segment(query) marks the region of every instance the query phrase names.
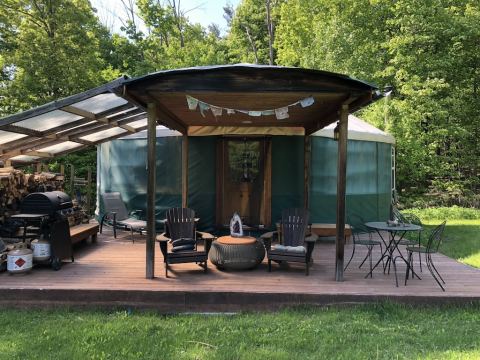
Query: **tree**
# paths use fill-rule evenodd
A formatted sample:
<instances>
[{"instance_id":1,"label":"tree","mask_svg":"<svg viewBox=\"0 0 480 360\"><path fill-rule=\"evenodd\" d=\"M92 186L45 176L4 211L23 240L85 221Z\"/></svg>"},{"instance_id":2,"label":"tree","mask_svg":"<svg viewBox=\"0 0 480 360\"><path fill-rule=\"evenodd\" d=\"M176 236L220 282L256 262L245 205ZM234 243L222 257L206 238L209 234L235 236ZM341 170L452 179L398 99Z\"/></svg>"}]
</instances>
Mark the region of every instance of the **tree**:
<instances>
[{"instance_id":1,"label":"tree","mask_svg":"<svg viewBox=\"0 0 480 360\"><path fill-rule=\"evenodd\" d=\"M37 105L82 91L107 81L119 74L108 67L101 55L100 42L100 33L104 31L87 0L5 0L0 3L0 12L4 15L2 23L2 33L0 37L7 42L2 53L4 74L8 73L0 87L3 97L2 112L6 114Z\"/></svg>"},{"instance_id":2,"label":"tree","mask_svg":"<svg viewBox=\"0 0 480 360\"><path fill-rule=\"evenodd\" d=\"M316 0L310 1L292 0L282 4L275 42L279 64L316 68L344 73L378 84L381 89L387 85L393 85L394 91L392 99L375 103L361 113L363 117L377 126L391 132L397 139L397 187L410 195L415 191L421 193L443 194L433 198L446 203L477 204L480 181L477 175L479 167L478 123L480 116L478 91L479 79L479 1L463 0L428 0L420 2L413 0L399 0L394 2L379 0Z\"/></svg>"},{"instance_id":3,"label":"tree","mask_svg":"<svg viewBox=\"0 0 480 360\"><path fill-rule=\"evenodd\" d=\"M235 11L231 5L224 6L224 15L230 27L229 33L227 37L230 50L230 55L236 62L245 62L261 64L274 64L276 56L274 47L275 25L278 17L277 12L280 2L269 0L243 0L238 6Z\"/></svg>"}]
</instances>

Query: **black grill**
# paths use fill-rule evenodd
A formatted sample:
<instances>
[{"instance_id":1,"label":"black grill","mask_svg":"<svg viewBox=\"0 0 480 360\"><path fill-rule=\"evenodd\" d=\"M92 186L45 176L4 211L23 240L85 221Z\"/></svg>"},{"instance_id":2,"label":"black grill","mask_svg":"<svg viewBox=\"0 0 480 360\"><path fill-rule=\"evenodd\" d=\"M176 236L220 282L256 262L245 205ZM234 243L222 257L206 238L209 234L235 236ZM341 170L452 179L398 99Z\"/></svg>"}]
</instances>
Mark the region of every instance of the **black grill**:
<instances>
[{"instance_id":1,"label":"black grill","mask_svg":"<svg viewBox=\"0 0 480 360\"><path fill-rule=\"evenodd\" d=\"M56 271L60 268L62 259L70 258L73 260L72 246L70 238L69 227L67 215L73 212L73 204L70 197L62 191L52 191L50 192L39 192L30 194L25 197L21 204L21 214L14 215L24 221L25 233L27 233L27 228L31 230L37 229L37 233L33 233L33 237L37 237L41 234L50 242L52 251L51 264ZM39 217L34 215L45 215Z\"/></svg>"},{"instance_id":2,"label":"black grill","mask_svg":"<svg viewBox=\"0 0 480 360\"><path fill-rule=\"evenodd\" d=\"M33 193L26 196L21 205L21 212L24 214L44 214L53 217L61 214L65 215L72 209L73 205L70 197L62 191L52 191L50 192L43 192Z\"/></svg>"}]
</instances>

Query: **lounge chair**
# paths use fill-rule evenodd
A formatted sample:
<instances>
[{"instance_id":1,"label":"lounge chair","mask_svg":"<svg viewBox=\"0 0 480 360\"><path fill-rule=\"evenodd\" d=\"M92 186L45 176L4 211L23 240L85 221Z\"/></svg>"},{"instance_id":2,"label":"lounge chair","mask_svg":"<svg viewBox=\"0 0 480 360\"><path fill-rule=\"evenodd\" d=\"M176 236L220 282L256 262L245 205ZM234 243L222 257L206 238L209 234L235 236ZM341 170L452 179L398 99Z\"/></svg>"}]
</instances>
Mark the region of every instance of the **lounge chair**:
<instances>
[{"instance_id":1,"label":"lounge chair","mask_svg":"<svg viewBox=\"0 0 480 360\"><path fill-rule=\"evenodd\" d=\"M305 263L305 269L306 275L309 275L309 268L311 261L311 257L315 243L318 238L316 234L307 235L307 230L309 218L309 212L305 209L297 209L287 209L282 212L282 219L280 227L283 243L272 245L272 240L279 235L276 231L263 234L261 237L264 243L267 254L268 264L268 271L271 272L271 261L281 261Z\"/></svg>"},{"instance_id":2,"label":"lounge chair","mask_svg":"<svg viewBox=\"0 0 480 360\"><path fill-rule=\"evenodd\" d=\"M133 233L138 231L141 235L146 229L147 225L146 221L138 219L138 217L142 210L134 210L129 213L125 205L119 192L113 192L111 193L105 193L101 195L103 202L105 212L101 219L100 228L100 233L102 233L103 225L105 222L113 227L114 237L116 239L116 229L119 228L131 231L132 239L134 242Z\"/></svg>"},{"instance_id":3,"label":"lounge chair","mask_svg":"<svg viewBox=\"0 0 480 360\"><path fill-rule=\"evenodd\" d=\"M165 270L165 277L168 277L169 264L188 263L197 263L203 265L204 272L207 273L207 267L208 255L214 236L208 233L196 231L196 220L194 210L187 208L173 208L166 211L165 232L157 236L157 240L164 258ZM199 241L204 241L203 248L199 250L197 246ZM168 246L169 242L173 248L169 251Z\"/></svg>"}]
</instances>

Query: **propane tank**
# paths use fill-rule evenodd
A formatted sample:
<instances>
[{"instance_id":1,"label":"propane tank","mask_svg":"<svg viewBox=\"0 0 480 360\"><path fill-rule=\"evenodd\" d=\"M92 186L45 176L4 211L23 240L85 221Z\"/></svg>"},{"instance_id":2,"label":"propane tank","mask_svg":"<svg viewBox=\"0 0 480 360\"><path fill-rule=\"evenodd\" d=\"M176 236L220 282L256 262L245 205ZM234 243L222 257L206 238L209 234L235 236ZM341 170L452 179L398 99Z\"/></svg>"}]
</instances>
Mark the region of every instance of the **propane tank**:
<instances>
[{"instance_id":1,"label":"propane tank","mask_svg":"<svg viewBox=\"0 0 480 360\"><path fill-rule=\"evenodd\" d=\"M28 272L32 269L33 255L32 251L24 247L20 247L11 251L7 254L7 269L10 274L24 273Z\"/></svg>"},{"instance_id":2,"label":"propane tank","mask_svg":"<svg viewBox=\"0 0 480 360\"><path fill-rule=\"evenodd\" d=\"M42 238L38 239L36 239L31 241L30 245L31 249L33 252L33 261L36 262L44 262L50 260L51 254L51 247L50 243Z\"/></svg>"}]
</instances>

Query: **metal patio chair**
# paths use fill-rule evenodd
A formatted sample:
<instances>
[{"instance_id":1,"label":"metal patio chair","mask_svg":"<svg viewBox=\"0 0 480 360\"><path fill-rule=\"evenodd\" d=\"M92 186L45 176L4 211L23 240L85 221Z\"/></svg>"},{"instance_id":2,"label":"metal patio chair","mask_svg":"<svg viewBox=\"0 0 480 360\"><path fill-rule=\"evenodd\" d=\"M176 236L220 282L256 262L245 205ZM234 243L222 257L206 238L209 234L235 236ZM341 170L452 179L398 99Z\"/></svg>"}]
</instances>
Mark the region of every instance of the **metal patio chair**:
<instances>
[{"instance_id":1,"label":"metal patio chair","mask_svg":"<svg viewBox=\"0 0 480 360\"><path fill-rule=\"evenodd\" d=\"M393 219L397 221L402 224L412 224L417 225L423 227L423 225L421 221L416 215L408 213L406 214L401 213L394 205L392 208ZM401 240L399 244L411 247L416 246L421 246L421 235L422 231L421 230L415 233L409 233L405 234L405 237ZM422 266L422 262L421 255L419 252L419 256L420 272L423 272Z\"/></svg>"},{"instance_id":2,"label":"metal patio chair","mask_svg":"<svg viewBox=\"0 0 480 360\"><path fill-rule=\"evenodd\" d=\"M165 277L168 277L169 264L188 263L194 262L202 265L206 274L207 268L208 255L212 242L216 238L208 233L196 231L196 220L194 210L187 208L172 208L166 211L165 232L157 236L156 240L159 242L160 249L164 257L165 271ZM203 247L200 251L197 247L199 241L204 241ZM167 250L169 242L172 246L171 251Z\"/></svg>"},{"instance_id":3,"label":"metal patio chair","mask_svg":"<svg viewBox=\"0 0 480 360\"><path fill-rule=\"evenodd\" d=\"M383 255L383 249L381 240L373 240L372 235L375 231L365 226L365 221L361 216L354 214L348 215L348 221L351 227L352 231L353 247L351 256L347 264L344 269L345 270L347 269L354 256L356 249L357 245L363 246L367 247L367 254L359 266L360 269L364 264L367 259L369 259L370 269L370 276L373 277L372 270L372 252L375 246L380 246L380 251Z\"/></svg>"},{"instance_id":4,"label":"metal patio chair","mask_svg":"<svg viewBox=\"0 0 480 360\"><path fill-rule=\"evenodd\" d=\"M409 243L406 245L411 247L416 246L421 246L422 230L421 230L416 233L412 232L413 233L408 233L404 236ZM423 225L421 221L417 216L413 214L408 213L403 215L405 220L409 223L412 224L420 226L423 228ZM420 252L418 252L419 261L420 267L420 272L423 272L422 265L422 257Z\"/></svg>"},{"instance_id":5,"label":"metal patio chair","mask_svg":"<svg viewBox=\"0 0 480 360\"><path fill-rule=\"evenodd\" d=\"M104 193L101 195L103 202L105 212L101 219L100 228L100 233L102 233L104 223L110 224L113 228L114 238L116 238L116 232L117 228L126 230L130 230L132 236L132 240L134 243L134 232L139 232L141 235L146 229L147 225L146 221L138 219L138 217L142 210L134 210L129 213L125 205L119 192L113 192L109 193Z\"/></svg>"},{"instance_id":6,"label":"metal patio chair","mask_svg":"<svg viewBox=\"0 0 480 360\"><path fill-rule=\"evenodd\" d=\"M412 271L412 278L413 276L413 253L425 254L425 261L426 265L432 276L444 292L445 290L444 286L445 282L433 263L432 254L437 253L443 237L443 233L446 225L446 220L433 230L430 235L426 246L413 246L411 247L407 246L408 258L408 265L406 270L405 283L406 286L410 271Z\"/></svg>"},{"instance_id":7,"label":"metal patio chair","mask_svg":"<svg viewBox=\"0 0 480 360\"><path fill-rule=\"evenodd\" d=\"M307 230L309 218L309 212L305 209L287 209L282 212L282 220L280 226L283 244L272 245L272 239L279 236L277 231L266 233L261 236L267 253L268 265L268 271L271 272L271 261L281 261L305 263L305 269L306 275L309 275L309 267L311 262L311 258L315 243L318 238L317 234L308 234Z\"/></svg>"}]
</instances>

